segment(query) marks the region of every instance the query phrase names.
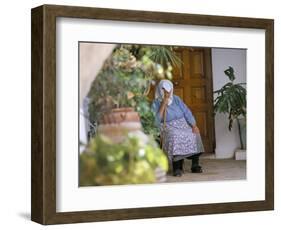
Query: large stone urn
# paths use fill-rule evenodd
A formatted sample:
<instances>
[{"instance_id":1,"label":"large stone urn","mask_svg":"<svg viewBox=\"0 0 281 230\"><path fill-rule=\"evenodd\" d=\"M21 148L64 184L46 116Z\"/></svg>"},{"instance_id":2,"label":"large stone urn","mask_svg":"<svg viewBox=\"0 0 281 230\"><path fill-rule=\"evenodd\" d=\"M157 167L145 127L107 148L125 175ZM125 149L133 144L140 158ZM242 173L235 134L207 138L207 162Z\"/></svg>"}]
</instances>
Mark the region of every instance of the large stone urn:
<instances>
[{"instance_id":1,"label":"large stone urn","mask_svg":"<svg viewBox=\"0 0 281 230\"><path fill-rule=\"evenodd\" d=\"M113 109L108 113L103 115L101 122L101 123L98 128L98 132L101 134L108 136L113 142L118 143L123 141L127 135L129 133L133 133L139 135L144 137L142 138L146 138L144 133L142 132L142 128L139 115L137 112L135 112L133 108L129 107L124 107L126 108L119 108Z\"/></svg>"},{"instance_id":2,"label":"large stone urn","mask_svg":"<svg viewBox=\"0 0 281 230\"><path fill-rule=\"evenodd\" d=\"M120 143L125 140L125 139L129 133L133 135L138 137L143 143L148 143L148 136L143 133L139 115L134 109L130 107L125 108L121 108L113 109L107 114L103 115L101 123L98 128L98 133L105 135L111 139L115 143ZM160 168L156 168L155 172L156 180L158 183L166 181L166 172Z\"/></svg>"}]
</instances>

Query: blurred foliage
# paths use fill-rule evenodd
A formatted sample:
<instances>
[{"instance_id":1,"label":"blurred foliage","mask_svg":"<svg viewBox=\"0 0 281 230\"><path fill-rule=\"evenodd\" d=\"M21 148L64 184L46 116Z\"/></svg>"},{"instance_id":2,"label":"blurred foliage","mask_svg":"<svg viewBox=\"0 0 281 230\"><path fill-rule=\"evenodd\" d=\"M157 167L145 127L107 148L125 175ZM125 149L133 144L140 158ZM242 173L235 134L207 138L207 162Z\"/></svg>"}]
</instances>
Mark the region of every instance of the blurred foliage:
<instances>
[{"instance_id":1,"label":"blurred foliage","mask_svg":"<svg viewBox=\"0 0 281 230\"><path fill-rule=\"evenodd\" d=\"M215 113L227 113L229 121L228 128L231 132L233 121L236 119L241 116L246 118L246 89L241 85L245 85L247 83L240 83L234 84L235 76L234 70L230 65L229 68L224 71L225 75L229 78L230 81L224 85L221 89L214 91L214 94L216 94L214 109Z\"/></svg>"},{"instance_id":2,"label":"blurred foliage","mask_svg":"<svg viewBox=\"0 0 281 230\"><path fill-rule=\"evenodd\" d=\"M157 63L161 65L165 68L171 68L171 66L175 66L179 67L181 60L175 53L172 46L147 46L143 49L149 50L147 52L150 59Z\"/></svg>"},{"instance_id":3,"label":"blurred foliage","mask_svg":"<svg viewBox=\"0 0 281 230\"><path fill-rule=\"evenodd\" d=\"M174 52L172 47L165 46L131 45L119 45L113 52L111 56L107 60L93 83L88 96L90 99L89 108L90 120L93 124L96 121L100 121L102 114L109 112L112 108L129 107L134 107L140 116L142 125L145 133L154 135L157 139L159 135L159 131L154 122L155 118L150 106L147 96L152 82L158 79L172 78L172 65L179 65L179 59Z\"/></svg>"},{"instance_id":4,"label":"blurred foliage","mask_svg":"<svg viewBox=\"0 0 281 230\"><path fill-rule=\"evenodd\" d=\"M130 135L121 143L116 144L106 137L107 136L99 135L90 141L84 152L80 156L80 186L107 185L135 184L144 183L152 183L156 182L155 172L156 168L161 168L165 173L168 169L168 162L166 156L158 146L153 139L149 139L149 143L144 143L140 138Z\"/></svg>"}]
</instances>

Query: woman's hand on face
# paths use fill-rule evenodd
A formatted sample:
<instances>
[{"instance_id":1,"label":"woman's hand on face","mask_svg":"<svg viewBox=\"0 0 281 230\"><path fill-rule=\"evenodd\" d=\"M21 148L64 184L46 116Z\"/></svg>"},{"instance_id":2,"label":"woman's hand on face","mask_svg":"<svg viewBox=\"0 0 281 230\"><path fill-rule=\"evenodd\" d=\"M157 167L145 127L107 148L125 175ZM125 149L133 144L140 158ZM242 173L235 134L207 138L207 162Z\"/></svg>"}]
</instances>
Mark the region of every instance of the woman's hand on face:
<instances>
[{"instance_id":1,"label":"woman's hand on face","mask_svg":"<svg viewBox=\"0 0 281 230\"><path fill-rule=\"evenodd\" d=\"M166 107L168 105L169 99L167 98L163 98L162 102Z\"/></svg>"},{"instance_id":2,"label":"woman's hand on face","mask_svg":"<svg viewBox=\"0 0 281 230\"><path fill-rule=\"evenodd\" d=\"M168 92L164 89L163 88L164 92L164 95L163 102L166 106L168 104L170 96L172 92L173 91Z\"/></svg>"},{"instance_id":3,"label":"woman's hand on face","mask_svg":"<svg viewBox=\"0 0 281 230\"><path fill-rule=\"evenodd\" d=\"M196 134L199 134L200 132L199 128L197 126L193 126L192 128L192 132Z\"/></svg>"}]
</instances>

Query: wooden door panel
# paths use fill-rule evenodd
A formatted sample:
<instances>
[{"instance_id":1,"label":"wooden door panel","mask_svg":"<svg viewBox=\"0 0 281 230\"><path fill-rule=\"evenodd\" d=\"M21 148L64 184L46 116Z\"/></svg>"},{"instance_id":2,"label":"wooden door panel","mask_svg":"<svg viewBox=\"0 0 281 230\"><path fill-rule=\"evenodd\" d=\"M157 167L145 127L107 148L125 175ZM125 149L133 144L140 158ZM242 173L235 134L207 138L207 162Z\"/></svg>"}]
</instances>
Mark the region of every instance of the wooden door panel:
<instances>
[{"instance_id":1,"label":"wooden door panel","mask_svg":"<svg viewBox=\"0 0 281 230\"><path fill-rule=\"evenodd\" d=\"M173 79L182 79L183 77L183 65L181 64L178 66L174 66L173 69ZM183 54L182 52L178 50L179 51L176 51L177 56L181 59L179 60L183 60Z\"/></svg>"},{"instance_id":2,"label":"wooden door panel","mask_svg":"<svg viewBox=\"0 0 281 230\"><path fill-rule=\"evenodd\" d=\"M194 86L196 87L191 87L191 99L192 97L191 102L193 104L202 103L206 103L206 86L198 87Z\"/></svg>"},{"instance_id":3,"label":"wooden door panel","mask_svg":"<svg viewBox=\"0 0 281 230\"><path fill-rule=\"evenodd\" d=\"M203 54L202 50L198 50L194 51L191 51L190 54L190 77L193 78L205 78L204 69L204 52Z\"/></svg>"},{"instance_id":4,"label":"wooden door panel","mask_svg":"<svg viewBox=\"0 0 281 230\"><path fill-rule=\"evenodd\" d=\"M208 113L204 111L197 111L193 113L196 118L197 126L199 127L201 136L203 139L208 137L207 122Z\"/></svg>"},{"instance_id":5,"label":"wooden door panel","mask_svg":"<svg viewBox=\"0 0 281 230\"><path fill-rule=\"evenodd\" d=\"M211 112L201 111L197 111L193 113L196 119L197 125L199 127L204 147L205 147L205 151L211 153L213 149L212 150L213 144L213 140L214 139L210 138L210 130L212 127L209 122L209 117L213 115L209 113Z\"/></svg>"},{"instance_id":6,"label":"wooden door panel","mask_svg":"<svg viewBox=\"0 0 281 230\"><path fill-rule=\"evenodd\" d=\"M181 98L185 97L184 96L184 88L182 87L178 87L174 89L174 94L180 97Z\"/></svg>"}]
</instances>

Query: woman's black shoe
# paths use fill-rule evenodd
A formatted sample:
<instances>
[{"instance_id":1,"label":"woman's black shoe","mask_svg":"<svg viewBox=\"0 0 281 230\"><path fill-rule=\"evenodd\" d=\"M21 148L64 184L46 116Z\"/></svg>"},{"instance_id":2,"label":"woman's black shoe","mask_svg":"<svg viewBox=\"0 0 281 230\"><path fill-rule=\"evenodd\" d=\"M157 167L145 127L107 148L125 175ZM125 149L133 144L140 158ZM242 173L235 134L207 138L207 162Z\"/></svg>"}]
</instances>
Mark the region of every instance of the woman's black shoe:
<instances>
[{"instance_id":1,"label":"woman's black shoe","mask_svg":"<svg viewBox=\"0 0 281 230\"><path fill-rule=\"evenodd\" d=\"M202 172L202 167L198 165L191 168L191 170L192 173L202 173L203 171Z\"/></svg>"},{"instance_id":2,"label":"woman's black shoe","mask_svg":"<svg viewBox=\"0 0 281 230\"><path fill-rule=\"evenodd\" d=\"M176 176L180 176L178 177L182 176L183 171L182 168L183 160L179 160L177 161L173 161L173 175Z\"/></svg>"},{"instance_id":3,"label":"woman's black shoe","mask_svg":"<svg viewBox=\"0 0 281 230\"><path fill-rule=\"evenodd\" d=\"M173 161L173 175L178 177L182 176L183 170L182 171L183 160L179 160L177 161Z\"/></svg>"},{"instance_id":4,"label":"woman's black shoe","mask_svg":"<svg viewBox=\"0 0 281 230\"><path fill-rule=\"evenodd\" d=\"M182 175L182 170L178 169L173 172L173 176L177 177L181 177Z\"/></svg>"}]
</instances>

